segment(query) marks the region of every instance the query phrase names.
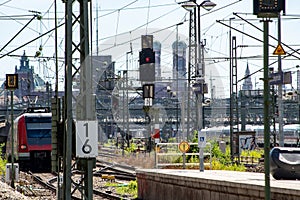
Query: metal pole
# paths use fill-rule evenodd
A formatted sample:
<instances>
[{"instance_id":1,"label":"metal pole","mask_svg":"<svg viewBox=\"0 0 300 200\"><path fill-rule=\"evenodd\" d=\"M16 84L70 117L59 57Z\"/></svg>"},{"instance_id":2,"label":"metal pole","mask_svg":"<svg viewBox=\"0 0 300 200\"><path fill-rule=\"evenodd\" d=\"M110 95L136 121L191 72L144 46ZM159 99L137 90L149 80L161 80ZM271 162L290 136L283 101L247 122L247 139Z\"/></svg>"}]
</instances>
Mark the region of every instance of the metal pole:
<instances>
[{"instance_id":1,"label":"metal pole","mask_svg":"<svg viewBox=\"0 0 300 200\"><path fill-rule=\"evenodd\" d=\"M232 60L232 46L231 29L231 19L235 19L234 18L230 18L229 21L230 30L229 31L229 67L230 87L230 150L231 160L233 161L233 127L233 93L233 83Z\"/></svg>"},{"instance_id":2,"label":"metal pole","mask_svg":"<svg viewBox=\"0 0 300 200\"><path fill-rule=\"evenodd\" d=\"M13 110L13 90L11 90L11 134L12 138L11 143L11 164L12 170L11 183L11 187L14 188L15 188L14 181L15 177L14 160L14 127Z\"/></svg>"},{"instance_id":3,"label":"metal pole","mask_svg":"<svg viewBox=\"0 0 300 200\"><path fill-rule=\"evenodd\" d=\"M186 130L185 129L185 124L186 126L185 119L185 110L186 94L185 96L184 92L182 92L182 96L181 109L181 120L182 130L183 140L187 141L187 135L185 135ZM186 85L184 85L184 90L182 91L186 91ZM300 117L299 120L300 122Z\"/></svg>"},{"instance_id":4,"label":"metal pole","mask_svg":"<svg viewBox=\"0 0 300 200\"><path fill-rule=\"evenodd\" d=\"M125 80L124 82L125 75L125 71L123 71L122 89L123 96L122 98L123 104L122 108L123 107L122 109L123 113L122 111L123 118L122 123L123 121L123 134L126 134L125 129ZM123 158L125 154L124 150L125 148L125 140L126 136L125 138L126 135L122 135L122 154Z\"/></svg>"},{"instance_id":5,"label":"metal pole","mask_svg":"<svg viewBox=\"0 0 300 200\"><path fill-rule=\"evenodd\" d=\"M300 84L299 86L300 80L299 81L300 74L300 70L297 70L297 89L298 105L298 124L300 124ZM298 134L297 136L298 138L297 143L297 147L298 147L300 146L299 139L300 133L298 130Z\"/></svg>"},{"instance_id":6,"label":"metal pole","mask_svg":"<svg viewBox=\"0 0 300 200\"><path fill-rule=\"evenodd\" d=\"M128 87L129 89L128 82L128 74L129 70L128 61L129 63L128 58L128 54L131 53L132 55L132 51L130 51L126 53L126 109L127 107L126 111L126 115L127 121L126 125L127 133L127 144L128 148L130 146L129 137L130 132L129 129L129 117L130 119L129 112L129 104L128 106L129 100L129 94Z\"/></svg>"},{"instance_id":7,"label":"metal pole","mask_svg":"<svg viewBox=\"0 0 300 200\"><path fill-rule=\"evenodd\" d=\"M268 46L269 42L268 37L269 28L268 24L270 20L269 19L265 19L263 20L264 26L263 24L264 30L264 76L263 81L264 79L264 158L265 178L265 200L270 200L270 167L269 163L270 163L269 157L270 149L270 134L269 113L269 98L270 94L269 81L269 70L268 55L269 51Z\"/></svg>"},{"instance_id":8,"label":"metal pole","mask_svg":"<svg viewBox=\"0 0 300 200\"><path fill-rule=\"evenodd\" d=\"M179 124L178 114L179 104L178 106L179 101L177 100L179 100L179 96L178 81L178 47L179 43L178 39L179 41L178 32L178 25L180 24L177 24L176 27L176 75L175 73L176 77L176 95L177 99L176 110L176 124L177 138L177 142L179 142L179 132L178 130L179 126L178 122Z\"/></svg>"},{"instance_id":9,"label":"metal pole","mask_svg":"<svg viewBox=\"0 0 300 200\"><path fill-rule=\"evenodd\" d=\"M90 50L89 39L89 19L88 15L89 11L88 7L90 0L83 0L79 1L80 5L80 36L81 40L80 45L80 60L81 64L80 81L80 94L77 100L78 105L77 108L78 113L77 114L77 120L96 120L95 109L95 98L93 94L92 87L92 62L89 50ZM95 159L93 158L79 158L79 162L82 164L84 173L84 193L85 199L93 199L93 170Z\"/></svg>"},{"instance_id":10,"label":"metal pole","mask_svg":"<svg viewBox=\"0 0 300 200\"><path fill-rule=\"evenodd\" d=\"M56 102L58 102L58 54L57 56L58 52L57 42L58 40L58 35L57 18L57 0L55 0L55 6L54 4L55 14L55 79L56 77L55 82L55 92Z\"/></svg>"},{"instance_id":11,"label":"metal pole","mask_svg":"<svg viewBox=\"0 0 300 200\"><path fill-rule=\"evenodd\" d=\"M198 17L197 22L198 42L197 40L198 50L198 55L196 69L196 77L198 80L196 79L196 82L200 83L199 88L200 86L200 93L196 93L196 104L197 108L196 112L197 122L197 130L199 135L202 128L203 111L202 106L204 90L204 79L205 75L204 68L204 60L202 60L202 51L201 36L200 17L200 5L197 5L197 13ZM202 173L204 170L204 161L203 148L199 146L199 168Z\"/></svg>"},{"instance_id":12,"label":"metal pole","mask_svg":"<svg viewBox=\"0 0 300 200\"><path fill-rule=\"evenodd\" d=\"M99 27L98 24L99 19L98 18L98 0L96 0L96 53L97 57L99 54L99 50L98 46L99 48L98 44L99 46L99 41L98 36L99 38L98 27Z\"/></svg>"},{"instance_id":13,"label":"metal pole","mask_svg":"<svg viewBox=\"0 0 300 200\"><path fill-rule=\"evenodd\" d=\"M56 127L57 127L59 119L59 113L58 98L59 100L58 93L58 50L57 43L58 39L57 16L57 0L55 0L54 3L55 23L55 94L54 98L56 103L56 116L55 123ZM57 148L57 130L52 130L52 145L51 164L52 172L58 172L58 177L59 179L59 174L60 166ZM57 185L58 189L58 194L61 194L61 189L59 181L58 181ZM61 198L59 196L61 195L57 195L57 199ZM52 119L54 116L55 115L52 115Z\"/></svg>"},{"instance_id":14,"label":"metal pole","mask_svg":"<svg viewBox=\"0 0 300 200\"><path fill-rule=\"evenodd\" d=\"M66 23L66 45L65 50L66 48L65 55L65 75L66 79L65 84L65 95L66 101L65 99L66 121L66 125L65 129L66 131L64 144L65 144L64 150L63 169L64 167L63 174L63 199L67 200L71 200L71 176L72 154L72 123L73 119L72 108L72 6L73 0L67 0L65 7L66 19L65 17Z\"/></svg>"},{"instance_id":15,"label":"metal pole","mask_svg":"<svg viewBox=\"0 0 300 200\"><path fill-rule=\"evenodd\" d=\"M187 140L189 140L190 131L190 127L191 109L191 84L192 68L195 67L197 60L196 55L197 57L196 38L196 14L197 10L195 7L194 9L190 11L189 28L189 57L188 64L189 62L188 69L188 74L187 93L187 136ZM196 0L193 1L196 3Z\"/></svg>"},{"instance_id":16,"label":"metal pole","mask_svg":"<svg viewBox=\"0 0 300 200\"><path fill-rule=\"evenodd\" d=\"M282 82L280 82L278 86L278 99L277 97L278 105L278 114L279 132L279 146L283 147L284 145L284 141L283 124L283 110L282 93ZM278 16L278 44L281 44L281 16L279 11ZM282 68L281 55L278 55L278 73L281 74L282 72ZM282 78L283 80L283 75Z\"/></svg>"}]
</instances>

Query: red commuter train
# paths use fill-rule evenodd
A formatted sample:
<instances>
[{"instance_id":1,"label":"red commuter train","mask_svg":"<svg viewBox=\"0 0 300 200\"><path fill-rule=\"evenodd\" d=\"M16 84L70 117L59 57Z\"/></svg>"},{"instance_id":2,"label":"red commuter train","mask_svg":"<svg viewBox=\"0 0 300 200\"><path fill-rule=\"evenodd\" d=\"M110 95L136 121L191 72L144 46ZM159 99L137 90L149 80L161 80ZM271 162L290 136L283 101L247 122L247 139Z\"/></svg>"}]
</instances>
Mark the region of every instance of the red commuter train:
<instances>
[{"instance_id":1,"label":"red commuter train","mask_svg":"<svg viewBox=\"0 0 300 200\"><path fill-rule=\"evenodd\" d=\"M6 150L7 157L10 162L11 158L12 143L14 148L14 157L15 161L19 163L20 169L30 170L35 171L51 171L51 162L52 138L51 134L52 130L52 115L48 108L36 107L38 108L28 108L26 112L17 117L14 121L14 142L12 142L12 132L10 131L7 139Z\"/></svg>"}]
</instances>

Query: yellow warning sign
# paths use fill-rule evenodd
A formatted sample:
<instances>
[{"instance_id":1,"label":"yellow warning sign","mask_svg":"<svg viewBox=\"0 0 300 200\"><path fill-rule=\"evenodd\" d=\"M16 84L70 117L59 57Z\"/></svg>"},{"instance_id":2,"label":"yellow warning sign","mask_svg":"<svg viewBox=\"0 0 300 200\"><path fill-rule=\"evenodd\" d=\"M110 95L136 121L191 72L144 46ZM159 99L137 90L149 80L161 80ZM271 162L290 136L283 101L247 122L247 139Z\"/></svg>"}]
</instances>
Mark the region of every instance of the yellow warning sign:
<instances>
[{"instance_id":1,"label":"yellow warning sign","mask_svg":"<svg viewBox=\"0 0 300 200\"><path fill-rule=\"evenodd\" d=\"M180 142L179 147L179 149L182 153L186 153L190 148L190 146L188 142L184 141Z\"/></svg>"},{"instance_id":2,"label":"yellow warning sign","mask_svg":"<svg viewBox=\"0 0 300 200\"><path fill-rule=\"evenodd\" d=\"M278 45L275 50L274 49L273 55L285 55L286 53L281 45L282 44L278 44Z\"/></svg>"}]
</instances>

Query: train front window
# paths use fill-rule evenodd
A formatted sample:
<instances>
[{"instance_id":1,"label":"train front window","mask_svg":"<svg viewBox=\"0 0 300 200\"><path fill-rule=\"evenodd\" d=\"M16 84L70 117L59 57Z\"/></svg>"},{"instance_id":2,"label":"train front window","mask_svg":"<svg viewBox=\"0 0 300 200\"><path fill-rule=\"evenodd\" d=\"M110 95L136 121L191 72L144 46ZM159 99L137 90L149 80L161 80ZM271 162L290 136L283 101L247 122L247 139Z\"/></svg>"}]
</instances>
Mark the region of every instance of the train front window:
<instances>
[{"instance_id":1,"label":"train front window","mask_svg":"<svg viewBox=\"0 0 300 200\"><path fill-rule=\"evenodd\" d=\"M47 144L51 143L51 132L52 126L51 121L51 117L28 117L24 120L26 121L26 126L28 142L30 144Z\"/></svg>"}]
</instances>

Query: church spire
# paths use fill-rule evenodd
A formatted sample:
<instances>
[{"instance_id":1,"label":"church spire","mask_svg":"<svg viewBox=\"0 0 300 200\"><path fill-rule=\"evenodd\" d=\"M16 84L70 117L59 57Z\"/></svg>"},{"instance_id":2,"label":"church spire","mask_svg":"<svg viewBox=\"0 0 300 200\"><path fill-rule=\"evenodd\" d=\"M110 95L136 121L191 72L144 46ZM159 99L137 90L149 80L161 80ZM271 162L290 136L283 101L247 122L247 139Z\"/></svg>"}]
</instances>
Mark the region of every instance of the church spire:
<instances>
[{"instance_id":1,"label":"church spire","mask_svg":"<svg viewBox=\"0 0 300 200\"><path fill-rule=\"evenodd\" d=\"M247 61L247 65L246 69L245 74L246 79L245 77L244 82L242 86L242 90L252 90L252 83L250 73L248 62Z\"/></svg>"}]
</instances>

